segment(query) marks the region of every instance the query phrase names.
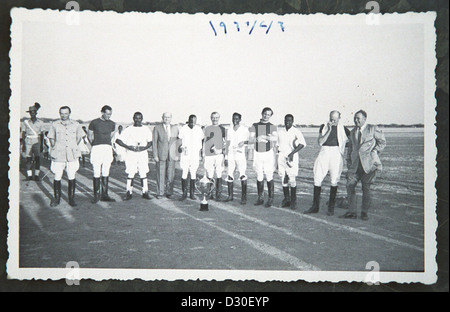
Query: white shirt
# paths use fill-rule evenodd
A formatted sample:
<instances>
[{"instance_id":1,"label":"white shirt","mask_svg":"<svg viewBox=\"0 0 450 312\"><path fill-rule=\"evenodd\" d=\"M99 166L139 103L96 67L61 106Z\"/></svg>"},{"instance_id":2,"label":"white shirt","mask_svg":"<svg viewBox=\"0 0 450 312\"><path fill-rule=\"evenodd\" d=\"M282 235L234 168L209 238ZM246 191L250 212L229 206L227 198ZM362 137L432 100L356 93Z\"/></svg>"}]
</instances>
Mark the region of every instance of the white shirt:
<instances>
[{"instance_id":1,"label":"white shirt","mask_svg":"<svg viewBox=\"0 0 450 312\"><path fill-rule=\"evenodd\" d=\"M164 127L167 135L168 139L169 140L171 136L171 125L169 124L170 125L163 124Z\"/></svg>"},{"instance_id":2,"label":"white shirt","mask_svg":"<svg viewBox=\"0 0 450 312\"><path fill-rule=\"evenodd\" d=\"M232 153L235 152L240 153L244 153L245 151L245 145L241 147L237 146L241 142L248 141L250 136L248 128L244 126L240 125L237 130L234 130L233 124L227 131L227 135L226 139L228 143L229 141L229 146L228 153Z\"/></svg>"},{"instance_id":3,"label":"white shirt","mask_svg":"<svg viewBox=\"0 0 450 312\"><path fill-rule=\"evenodd\" d=\"M204 135L203 131L200 126L196 125L191 129L186 123L179 131L179 133L178 138L182 140L182 146L186 147L188 151L189 154L198 152L202 149L202 141L204 137Z\"/></svg>"},{"instance_id":4,"label":"white shirt","mask_svg":"<svg viewBox=\"0 0 450 312\"><path fill-rule=\"evenodd\" d=\"M150 131L149 127L145 126L137 127L133 126L129 126L131 127L128 127L124 130L123 131L118 138L127 145L134 146L145 146L150 142L152 141L152 131Z\"/></svg>"},{"instance_id":5,"label":"white shirt","mask_svg":"<svg viewBox=\"0 0 450 312\"><path fill-rule=\"evenodd\" d=\"M301 144L306 147L306 142L302 133L300 130L292 126L288 131L286 128L283 128L278 131L278 141L279 151L280 155L287 156L294 150L297 145ZM295 147L294 145L295 142Z\"/></svg>"}]
</instances>

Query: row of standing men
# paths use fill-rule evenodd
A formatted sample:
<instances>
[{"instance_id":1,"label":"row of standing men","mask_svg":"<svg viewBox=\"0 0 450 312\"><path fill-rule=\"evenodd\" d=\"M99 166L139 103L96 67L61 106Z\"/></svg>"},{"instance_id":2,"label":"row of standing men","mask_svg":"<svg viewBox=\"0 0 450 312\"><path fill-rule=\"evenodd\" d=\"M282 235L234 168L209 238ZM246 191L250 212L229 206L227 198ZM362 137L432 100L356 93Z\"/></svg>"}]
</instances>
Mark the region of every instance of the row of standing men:
<instances>
[{"instance_id":1,"label":"row of standing men","mask_svg":"<svg viewBox=\"0 0 450 312\"><path fill-rule=\"evenodd\" d=\"M70 119L71 109L67 105L59 108L60 120L53 122L47 136L51 146L51 170L54 174L54 197L50 206L59 206L61 197L61 180L65 170L68 177L68 196L70 205L75 207L75 175L79 168L80 142L86 138L91 145L90 160L93 167L93 203L100 201L115 201L108 194L109 172L113 157L113 146L126 151L125 164L127 179L125 200L130 200L133 195L134 177L139 173L143 198L149 200L147 176L149 169L148 149L153 146L153 156L156 162L157 199L163 197L172 198L175 172L175 161L179 160L182 171L181 187L182 191L181 202L188 197L195 200L195 183L199 166L202 161L207 177L215 182L215 193L211 194L211 198L220 201L234 201L234 182L236 169L241 186L241 204L247 204L247 162L245 148L246 144L253 144L254 152L253 166L256 172L258 198L254 205L272 206L274 199L274 173L276 166L281 179L284 196L281 206L297 209L296 180L299 169L299 152L306 144L303 134L294 125L294 118L290 113L284 117L284 128L279 129L269 121L274 112L268 106L262 110L260 121L247 128L241 124L241 115L234 112L230 128L226 129L219 124L220 116L216 111L211 114L211 124L203 128L196 124L196 115L190 115L186 124L180 128L171 124L172 115L168 112L163 114L161 123L155 126L153 130L142 124L143 116L139 111L133 115L133 125L124 129L118 136L115 130L115 123L111 120L112 108L106 105L101 110L101 117L90 122L87 134L76 121ZM347 193L349 204L348 211L341 217L356 219L356 184L361 181L363 196L361 208L361 219L367 220L371 201L371 185L382 166L378 155L386 145L384 134L377 126L366 123L367 113L361 110L354 114L355 127L351 131L340 123L340 111L330 111L329 121L320 127L318 142L321 148L314 164L314 186L313 205L303 213L315 213L319 211L322 182L329 173L331 182L327 215L333 216L336 202L337 186L343 170L345 156L347 163ZM28 176L34 160L35 172L39 176L39 154L35 151L44 125L36 116L40 105L37 103L29 108L30 118L22 124ZM228 197L222 199L222 173L227 166ZM268 189L268 198L264 202L264 178Z\"/></svg>"}]
</instances>

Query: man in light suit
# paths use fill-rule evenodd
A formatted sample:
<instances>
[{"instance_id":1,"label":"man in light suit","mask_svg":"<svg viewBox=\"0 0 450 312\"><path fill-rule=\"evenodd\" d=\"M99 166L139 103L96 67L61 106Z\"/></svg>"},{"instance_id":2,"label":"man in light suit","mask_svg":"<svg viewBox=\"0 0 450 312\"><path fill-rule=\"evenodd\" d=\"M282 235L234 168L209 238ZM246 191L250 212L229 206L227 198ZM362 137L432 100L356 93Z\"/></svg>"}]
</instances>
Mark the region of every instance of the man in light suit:
<instances>
[{"instance_id":1,"label":"man in light suit","mask_svg":"<svg viewBox=\"0 0 450 312\"><path fill-rule=\"evenodd\" d=\"M170 199L173 194L173 186L175 171L175 156L171 150L171 145L174 144L178 136L178 127L171 124L172 114L166 111L162 116L162 123L155 126L153 130L153 156L156 162L156 176L157 194L156 199L165 196Z\"/></svg>"},{"instance_id":2,"label":"man in light suit","mask_svg":"<svg viewBox=\"0 0 450 312\"><path fill-rule=\"evenodd\" d=\"M363 194L362 196L361 219L368 220L368 213L371 203L371 186L375 180L377 171L383 169L378 154L383 151L386 145L385 137L381 130L376 125L366 124L367 112L360 110L354 114L354 121L355 125L350 134L347 158L348 175L347 176L347 189L349 205L348 210L341 218L357 219L356 206L356 193L355 189L358 182L361 181Z\"/></svg>"}]
</instances>

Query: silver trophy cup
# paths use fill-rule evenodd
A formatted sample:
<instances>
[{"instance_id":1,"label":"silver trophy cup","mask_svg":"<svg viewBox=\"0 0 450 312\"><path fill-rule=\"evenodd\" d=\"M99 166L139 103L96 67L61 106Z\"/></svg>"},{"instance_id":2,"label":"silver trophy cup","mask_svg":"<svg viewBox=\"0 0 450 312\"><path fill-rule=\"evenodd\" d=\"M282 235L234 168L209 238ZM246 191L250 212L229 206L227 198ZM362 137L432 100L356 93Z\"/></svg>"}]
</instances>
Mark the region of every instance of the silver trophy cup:
<instances>
[{"instance_id":1,"label":"silver trophy cup","mask_svg":"<svg viewBox=\"0 0 450 312\"><path fill-rule=\"evenodd\" d=\"M207 178L206 174L205 174L202 179L197 179L195 183L195 187L197 191L201 194L203 198L200 204L200 211L208 211L208 202L206 199L215 189L215 183L214 179L211 179Z\"/></svg>"}]
</instances>

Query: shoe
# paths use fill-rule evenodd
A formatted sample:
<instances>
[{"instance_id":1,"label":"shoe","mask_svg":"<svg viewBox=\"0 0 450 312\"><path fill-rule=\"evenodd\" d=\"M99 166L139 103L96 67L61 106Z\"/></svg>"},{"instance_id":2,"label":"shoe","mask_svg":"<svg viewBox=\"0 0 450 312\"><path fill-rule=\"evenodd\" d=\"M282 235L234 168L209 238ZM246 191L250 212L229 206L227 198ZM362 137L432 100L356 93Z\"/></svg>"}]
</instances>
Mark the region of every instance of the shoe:
<instances>
[{"instance_id":1,"label":"shoe","mask_svg":"<svg viewBox=\"0 0 450 312\"><path fill-rule=\"evenodd\" d=\"M313 205L311 208L303 212L303 214L311 214L318 213L319 210L317 206Z\"/></svg>"},{"instance_id":2,"label":"shoe","mask_svg":"<svg viewBox=\"0 0 450 312\"><path fill-rule=\"evenodd\" d=\"M123 196L123 200L128 200L132 199L132 195L131 192L128 191L124 197Z\"/></svg>"},{"instance_id":3,"label":"shoe","mask_svg":"<svg viewBox=\"0 0 450 312\"><path fill-rule=\"evenodd\" d=\"M34 182L35 181L39 182L40 181L40 177L39 176L35 176L34 178Z\"/></svg>"},{"instance_id":4,"label":"shoe","mask_svg":"<svg viewBox=\"0 0 450 312\"><path fill-rule=\"evenodd\" d=\"M171 199L173 195L174 194L166 194L165 197L169 199Z\"/></svg>"},{"instance_id":5,"label":"shoe","mask_svg":"<svg viewBox=\"0 0 450 312\"><path fill-rule=\"evenodd\" d=\"M268 208L272 206L273 204L273 199L272 198L268 198L267 203L266 201L265 207Z\"/></svg>"},{"instance_id":6,"label":"shoe","mask_svg":"<svg viewBox=\"0 0 450 312\"><path fill-rule=\"evenodd\" d=\"M264 200L260 195L257 200L254 204L255 206L259 206L264 204Z\"/></svg>"},{"instance_id":7,"label":"shoe","mask_svg":"<svg viewBox=\"0 0 450 312\"><path fill-rule=\"evenodd\" d=\"M105 195L99 199L101 200L99 201L108 202L115 202L116 200L110 197L108 196L110 195Z\"/></svg>"},{"instance_id":8,"label":"shoe","mask_svg":"<svg viewBox=\"0 0 450 312\"><path fill-rule=\"evenodd\" d=\"M32 181L33 179L33 177L31 176L27 176L26 181Z\"/></svg>"},{"instance_id":9,"label":"shoe","mask_svg":"<svg viewBox=\"0 0 450 312\"><path fill-rule=\"evenodd\" d=\"M361 214L361 218L363 221L367 221L369 218L367 213L362 212Z\"/></svg>"},{"instance_id":10,"label":"shoe","mask_svg":"<svg viewBox=\"0 0 450 312\"><path fill-rule=\"evenodd\" d=\"M149 196L148 192L147 192L143 194L142 197L143 198L149 200L153 199Z\"/></svg>"},{"instance_id":11,"label":"shoe","mask_svg":"<svg viewBox=\"0 0 450 312\"><path fill-rule=\"evenodd\" d=\"M339 217L339 218L350 219L356 219L357 217L356 213L346 212L345 214Z\"/></svg>"}]
</instances>

